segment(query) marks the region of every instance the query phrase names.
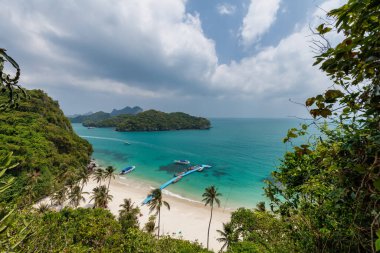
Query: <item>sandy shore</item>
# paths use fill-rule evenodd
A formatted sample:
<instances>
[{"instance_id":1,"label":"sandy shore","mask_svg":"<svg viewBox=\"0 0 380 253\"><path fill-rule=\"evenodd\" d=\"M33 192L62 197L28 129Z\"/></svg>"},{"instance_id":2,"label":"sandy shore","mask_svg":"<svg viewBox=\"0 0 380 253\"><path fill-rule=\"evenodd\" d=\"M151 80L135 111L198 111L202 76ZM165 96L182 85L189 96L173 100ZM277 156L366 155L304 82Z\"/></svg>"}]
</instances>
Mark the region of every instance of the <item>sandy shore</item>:
<instances>
[{"instance_id":1,"label":"sandy shore","mask_svg":"<svg viewBox=\"0 0 380 253\"><path fill-rule=\"evenodd\" d=\"M205 246L207 242L207 232L210 215L210 207L206 207L201 203L171 196L165 191L163 197L170 205L170 211L163 207L161 213L161 234L169 235L175 238L182 238L193 242L197 241ZM116 179L111 181L110 190L111 195L113 195L113 199L109 206L110 211L117 216L120 206L125 198L130 198L140 207L142 215L140 218L140 227L144 226L150 215L148 206L141 206L141 202L145 199L146 195L151 191L149 185L124 177L116 176ZM223 246L216 240L220 235L215 231L222 228L222 223L228 222L230 218L230 210L224 210L221 208L214 208L210 232L210 248L217 252ZM93 188L98 185L95 181L91 181L84 187L84 191L91 193ZM84 195L87 201L80 206L84 207L92 207L92 203L89 203L90 195Z\"/></svg>"}]
</instances>

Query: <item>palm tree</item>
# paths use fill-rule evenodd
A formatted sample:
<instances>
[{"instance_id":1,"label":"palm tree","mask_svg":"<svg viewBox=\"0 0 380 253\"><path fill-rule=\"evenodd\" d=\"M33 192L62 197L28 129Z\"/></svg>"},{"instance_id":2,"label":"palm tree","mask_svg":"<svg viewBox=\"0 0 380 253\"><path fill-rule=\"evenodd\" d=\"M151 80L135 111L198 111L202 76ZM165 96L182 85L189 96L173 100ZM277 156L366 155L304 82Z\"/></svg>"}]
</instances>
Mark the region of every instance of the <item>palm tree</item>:
<instances>
[{"instance_id":1,"label":"palm tree","mask_svg":"<svg viewBox=\"0 0 380 253\"><path fill-rule=\"evenodd\" d=\"M265 202L263 201L259 202L256 204L256 206L255 210L260 212L264 212L266 211Z\"/></svg>"},{"instance_id":2,"label":"palm tree","mask_svg":"<svg viewBox=\"0 0 380 253\"><path fill-rule=\"evenodd\" d=\"M83 170L82 168L78 174L78 179L80 180L81 184L81 191L83 191L84 186L89 182L90 178L90 174L88 170L86 169L88 168L84 168Z\"/></svg>"},{"instance_id":3,"label":"palm tree","mask_svg":"<svg viewBox=\"0 0 380 253\"><path fill-rule=\"evenodd\" d=\"M119 211L119 220L124 230L127 231L129 228L134 227L138 228L139 226L138 216L141 215L140 210L139 208L134 206L134 204L131 199L124 199L124 203L119 206L123 208Z\"/></svg>"},{"instance_id":4,"label":"palm tree","mask_svg":"<svg viewBox=\"0 0 380 253\"><path fill-rule=\"evenodd\" d=\"M161 208L164 204L170 211L170 206L168 202L164 201L162 198L162 193L161 189L155 189L151 191L152 200L148 203L150 212L152 212L155 210L158 215L158 232L157 237L159 240L160 230L160 214Z\"/></svg>"},{"instance_id":5,"label":"palm tree","mask_svg":"<svg viewBox=\"0 0 380 253\"><path fill-rule=\"evenodd\" d=\"M211 207L211 214L208 228L207 241L207 250L209 247L209 236L210 228L212 217L214 202L216 202L219 208L220 206L220 200L216 197L222 196L222 194L217 192L217 190L213 184L211 187L205 188L205 192L202 195L203 198L205 198L201 201L205 202L205 206L210 205Z\"/></svg>"},{"instance_id":6,"label":"palm tree","mask_svg":"<svg viewBox=\"0 0 380 253\"><path fill-rule=\"evenodd\" d=\"M41 214L45 213L50 210L50 207L48 203L41 203L37 208L37 212Z\"/></svg>"},{"instance_id":7,"label":"palm tree","mask_svg":"<svg viewBox=\"0 0 380 253\"><path fill-rule=\"evenodd\" d=\"M120 210L119 211L119 215L122 216L124 214L133 212L135 209L139 209L139 208L134 206L134 204L130 198L128 199L124 199L124 203L118 206L123 208Z\"/></svg>"},{"instance_id":8,"label":"palm tree","mask_svg":"<svg viewBox=\"0 0 380 253\"><path fill-rule=\"evenodd\" d=\"M62 207L67 199L67 191L66 187L63 187L63 188L56 192L51 196L51 204L54 206L60 206Z\"/></svg>"},{"instance_id":9,"label":"palm tree","mask_svg":"<svg viewBox=\"0 0 380 253\"><path fill-rule=\"evenodd\" d=\"M104 170L100 168L96 168L93 174L93 179L97 181L97 184L98 182L100 186L101 183L104 178Z\"/></svg>"},{"instance_id":10,"label":"palm tree","mask_svg":"<svg viewBox=\"0 0 380 253\"><path fill-rule=\"evenodd\" d=\"M82 192L82 188L78 185L76 185L71 188L68 196L69 204L75 207L79 206L80 202L83 201L84 203L85 199L83 196L83 194L87 194L87 192Z\"/></svg>"},{"instance_id":11,"label":"palm tree","mask_svg":"<svg viewBox=\"0 0 380 253\"><path fill-rule=\"evenodd\" d=\"M238 240L238 235L234 230L233 225L229 222L227 223L223 223L223 230L217 230L217 231L221 236L221 237L216 239L219 241L224 243L222 247L219 252L223 252L224 248L227 247L227 250L231 244L231 243L239 241Z\"/></svg>"},{"instance_id":12,"label":"palm tree","mask_svg":"<svg viewBox=\"0 0 380 253\"><path fill-rule=\"evenodd\" d=\"M105 181L108 177L109 180L107 188L107 191L109 191L109 189L110 183L112 178L115 178L115 174L113 173L117 170L114 168L115 167L109 166L105 169L104 174L104 179Z\"/></svg>"},{"instance_id":13,"label":"palm tree","mask_svg":"<svg viewBox=\"0 0 380 253\"><path fill-rule=\"evenodd\" d=\"M93 189L93 193L91 198L90 201L94 200L94 208L98 207L99 208L107 208L108 201L111 201L113 197L112 195L108 194L107 187L104 185L96 187Z\"/></svg>"}]
</instances>

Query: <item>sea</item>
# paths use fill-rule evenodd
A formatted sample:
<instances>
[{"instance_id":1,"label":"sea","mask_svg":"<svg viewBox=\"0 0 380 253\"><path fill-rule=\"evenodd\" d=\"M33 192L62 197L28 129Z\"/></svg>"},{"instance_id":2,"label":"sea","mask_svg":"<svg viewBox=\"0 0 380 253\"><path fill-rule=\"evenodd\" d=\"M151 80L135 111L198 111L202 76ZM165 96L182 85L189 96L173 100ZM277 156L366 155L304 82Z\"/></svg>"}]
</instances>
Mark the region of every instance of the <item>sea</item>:
<instances>
[{"instance_id":1,"label":"sea","mask_svg":"<svg viewBox=\"0 0 380 253\"><path fill-rule=\"evenodd\" d=\"M271 179L271 172L277 169L285 152L292 150L292 146L282 141L286 134L288 129L299 126L301 122L295 119L223 118L211 119L212 128L208 130L185 130L150 132L118 132L111 128L94 128L90 129L79 124L73 124L73 128L77 134L91 143L94 149L93 158L102 166L114 166L119 171L128 166L137 166L134 171L125 176L146 183L154 189L172 178L174 174L182 171L190 166L173 164L173 160L191 160L191 165L204 164L211 165L212 167L185 177L178 182L167 187L165 192L175 197L201 202L204 189L214 184L222 195L220 199L222 208L235 209L239 207L254 208L259 201L269 202L264 195L265 180Z\"/></svg>"}]
</instances>

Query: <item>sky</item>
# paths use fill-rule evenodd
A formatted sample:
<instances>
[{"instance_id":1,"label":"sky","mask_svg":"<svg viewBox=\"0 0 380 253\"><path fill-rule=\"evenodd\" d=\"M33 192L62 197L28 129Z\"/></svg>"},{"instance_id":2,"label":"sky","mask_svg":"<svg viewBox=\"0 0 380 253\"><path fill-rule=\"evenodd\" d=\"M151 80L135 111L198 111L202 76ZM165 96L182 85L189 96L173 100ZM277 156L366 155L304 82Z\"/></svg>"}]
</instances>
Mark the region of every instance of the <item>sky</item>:
<instances>
[{"instance_id":1,"label":"sky","mask_svg":"<svg viewBox=\"0 0 380 253\"><path fill-rule=\"evenodd\" d=\"M28 89L42 89L59 102L62 110L68 115L100 111L110 112L114 108L137 105L145 109L155 109L167 112L181 111L194 115L209 117L304 117L308 114L305 108L291 101L303 103L306 98L318 94L331 85L331 81L316 67L312 67L314 54L311 48L311 33L309 27L316 27L327 11L342 4L342 0L145 0L0 0L0 47L5 49L21 66L21 84Z\"/></svg>"}]
</instances>

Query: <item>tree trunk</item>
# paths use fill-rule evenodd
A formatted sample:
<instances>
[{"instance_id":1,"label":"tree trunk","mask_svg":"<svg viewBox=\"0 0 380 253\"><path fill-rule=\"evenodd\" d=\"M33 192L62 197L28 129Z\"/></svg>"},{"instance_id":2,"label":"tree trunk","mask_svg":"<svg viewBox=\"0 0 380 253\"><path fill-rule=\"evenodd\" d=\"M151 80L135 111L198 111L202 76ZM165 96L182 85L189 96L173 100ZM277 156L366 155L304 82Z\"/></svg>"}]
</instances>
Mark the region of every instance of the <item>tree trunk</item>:
<instances>
[{"instance_id":1,"label":"tree trunk","mask_svg":"<svg viewBox=\"0 0 380 253\"><path fill-rule=\"evenodd\" d=\"M110 177L107 189L107 195L109 193L109 189L111 178L112 177Z\"/></svg>"},{"instance_id":2,"label":"tree trunk","mask_svg":"<svg viewBox=\"0 0 380 253\"><path fill-rule=\"evenodd\" d=\"M158 240L160 236L160 208L158 211L158 238L157 236Z\"/></svg>"},{"instance_id":3,"label":"tree trunk","mask_svg":"<svg viewBox=\"0 0 380 253\"><path fill-rule=\"evenodd\" d=\"M211 214L208 228L207 241L207 251L209 248L209 236L210 228L212 217L213 209L213 205L211 205Z\"/></svg>"}]
</instances>

